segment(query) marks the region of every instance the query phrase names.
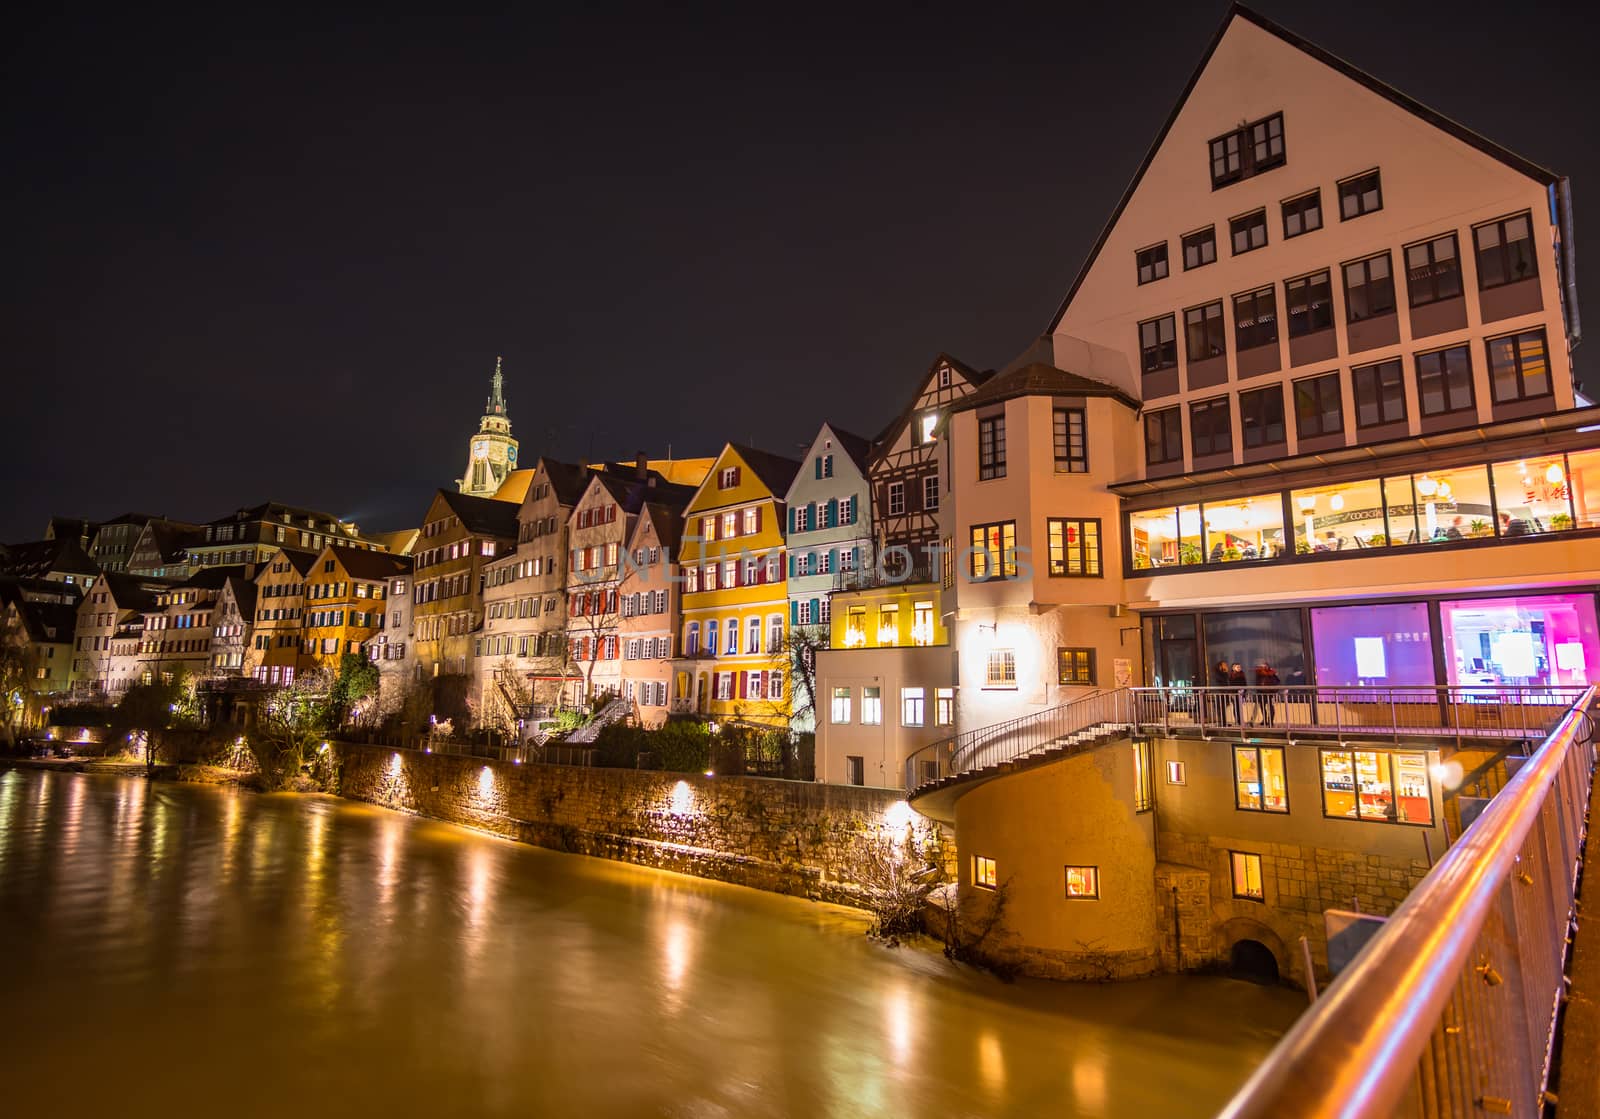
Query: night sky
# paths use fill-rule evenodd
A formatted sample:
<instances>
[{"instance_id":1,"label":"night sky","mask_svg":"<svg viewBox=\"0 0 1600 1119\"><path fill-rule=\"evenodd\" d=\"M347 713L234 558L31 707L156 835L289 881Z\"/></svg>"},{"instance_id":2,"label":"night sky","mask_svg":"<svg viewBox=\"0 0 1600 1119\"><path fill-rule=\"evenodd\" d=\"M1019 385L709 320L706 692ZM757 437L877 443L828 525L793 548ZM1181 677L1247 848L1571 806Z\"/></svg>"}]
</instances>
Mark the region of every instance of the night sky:
<instances>
[{"instance_id":1,"label":"night sky","mask_svg":"<svg viewBox=\"0 0 1600 1119\"><path fill-rule=\"evenodd\" d=\"M527 5L503 16L331 17L292 26L258 5L162 23L152 8L102 21L58 10L10 26L3 71L5 270L0 329L6 420L0 540L38 539L50 513L102 517L132 509L203 521L269 498L354 517L371 530L418 523L435 489L460 474L498 353L522 458L711 454L728 438L794 454L824 419L871 436L889 420L941 349L983 368L1005 363L1042 331L1221 19L1224 6L1060 5L1038 10L897 7L877 19L851 9L749 10L747 19ZM1591 114L1598 83L1589 35L1552 3L1477 8L1429 3L1266 4L1266 14L1525 156L1572 176L1580 255L1600 173ZM1600 295L1579 269L1589 324L1600 330Z\"/></svg>"}]
</instances>

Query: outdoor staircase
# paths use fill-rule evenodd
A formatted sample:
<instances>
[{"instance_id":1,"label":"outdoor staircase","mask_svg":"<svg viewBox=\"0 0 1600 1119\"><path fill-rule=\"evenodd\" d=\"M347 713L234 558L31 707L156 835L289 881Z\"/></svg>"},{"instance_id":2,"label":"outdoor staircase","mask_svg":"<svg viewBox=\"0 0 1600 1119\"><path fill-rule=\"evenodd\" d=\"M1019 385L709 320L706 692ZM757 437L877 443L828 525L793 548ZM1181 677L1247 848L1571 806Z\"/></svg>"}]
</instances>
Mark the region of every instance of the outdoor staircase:
<instances>
[{"instance_id":1,"label":"outdoor staircase","mask_svg":"<svg viewBox=\"0 0 1600 1119\"><path fill-rule=\"evenodd\" d=\"M615 695L590 720L567 735L563 741L567 744L592 744L603 727L620 721L632 713L633 707L631 700L626 699L620 695Z\"/></svg>"}]
</instances>

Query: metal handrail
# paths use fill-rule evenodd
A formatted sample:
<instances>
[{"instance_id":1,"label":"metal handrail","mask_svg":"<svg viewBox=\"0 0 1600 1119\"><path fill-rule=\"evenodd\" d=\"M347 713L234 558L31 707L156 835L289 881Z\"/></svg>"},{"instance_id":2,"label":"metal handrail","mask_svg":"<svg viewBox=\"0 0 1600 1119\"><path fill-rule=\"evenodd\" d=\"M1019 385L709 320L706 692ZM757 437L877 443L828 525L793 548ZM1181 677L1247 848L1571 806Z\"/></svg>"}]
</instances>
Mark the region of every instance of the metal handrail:
<instances>
[{"instance_id":1,"label":"metal handrail","mask_svg":"<svg viewBox=\"0 0 1600 1119\"><path fill-rule=\"evenodd\" d=\"M1198 732L1203 736L1258 736L1333 735L1399 741L1409 737L1454 738L1458 745L1481 738L1542 739L1584 691L1580 686L1467 686L1445 685L1341 686L1301 684L1271 686L1213 687L1173 686L1129 689L1133 721L1141 731L1166 735Z\"/></svg>"},{"instance_id":2,"label":"metal handrail","mask_svg":"<svg viewBox=\"0 0 1600 1119\"><path fill-rule=\"evenodd\" d=\"M1589 717L1598 689L1588 686L1549 736L1390 918L1351 965L1288 1033L1222 1113L1222 1119L1350 1119L1393 1115L1410 1090L1417 1113L1426 1116L1478 1115L1485 1112L1537 1116L1546 1082L1595 754Z\"/></svg>"}]
</instances>

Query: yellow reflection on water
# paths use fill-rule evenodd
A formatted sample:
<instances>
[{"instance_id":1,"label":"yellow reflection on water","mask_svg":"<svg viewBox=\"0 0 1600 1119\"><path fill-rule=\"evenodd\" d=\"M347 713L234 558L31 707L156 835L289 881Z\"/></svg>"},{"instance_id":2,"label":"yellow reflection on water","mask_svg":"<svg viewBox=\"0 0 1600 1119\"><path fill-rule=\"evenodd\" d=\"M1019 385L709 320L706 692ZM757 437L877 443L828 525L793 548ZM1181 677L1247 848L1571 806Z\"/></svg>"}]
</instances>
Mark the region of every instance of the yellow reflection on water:
<instances>
[{"instance_id":1,"label":"yellow reflection on water","mask_svg":"<svg viewBox=\"0 0 1600 1119\"><path fill-rule=\"evenodd\" d=\"M978 1043L979 1075L985 1087L992 1093L997 1095L1004 1092L1006 1081L1006 1070L1002 1045L997 1035L989 1031L985 1031L980 1035Z\"/></svg>"},{"instance_id":2,"label":"yellow reflection on water","mask_svg":"<svg viewBox=\"0 0 1600 1119\"><path fill-rule=\"evenodd\" d=\"M909 981L902 978L886 992L884 1004L886 1022L885 1027L890 1053L896 1065L903 1067L910 1063L913 1047L913 1012Z\"/></svg>"},{"instance_id":3,"label":"yellow reflection on water","mask_svg":"<svg viewBox=\"0 0 1600 1119\"><path fill-rule=\"evenodd\" d=\"M1071 1076L1073 1097L1080 1113L1086 1116L1101 1116L1107 1114L1106 1053L1102 1048L1080 1048L1072 1054Z\"/></svg>"}]
</instances>

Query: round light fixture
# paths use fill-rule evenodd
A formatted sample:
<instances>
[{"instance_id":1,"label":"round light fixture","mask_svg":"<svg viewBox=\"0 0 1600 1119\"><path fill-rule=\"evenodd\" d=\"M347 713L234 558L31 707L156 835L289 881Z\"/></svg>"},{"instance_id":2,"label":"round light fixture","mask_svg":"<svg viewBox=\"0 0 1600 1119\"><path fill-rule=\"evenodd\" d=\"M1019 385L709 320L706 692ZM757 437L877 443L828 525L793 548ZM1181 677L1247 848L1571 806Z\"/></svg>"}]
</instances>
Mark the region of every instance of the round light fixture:
<instances>
[{"instance_id":1,"label":"round light fixture","mask_svg":"<svg viewBox=\"0 0 1600 1119\"><path fill-rule=\"evenodd\" d=\"M1415 485L1417 493L1424 497L1431 497L1439 490L1439 484L1425 473L1416 480Z\"/></svg>"},{"instance_id":2,"label":"round light fixture","mask_svg":"<svg viewBox=\"0 0 1600 1119\"><path fill-rule=\"evenodd\" d=\"M1330 500L1330 506L1335 511L1341 511L1344 507L1344 500L1341 494L1334 494Z\"/></svg>"},{"instance_id":3,"label":"round light fixture","mask_svg":"<svg viewBox=\"0 0 1600 1119\"><path fill-rule=\"evenodd\" d=\"M1547 469L1545 475L1547 481L1552 485L1559 485L1564 481L1565 477L1563 469L1560 463L1556 462L1552 462Z\"/></svg>"}]
</instances>

